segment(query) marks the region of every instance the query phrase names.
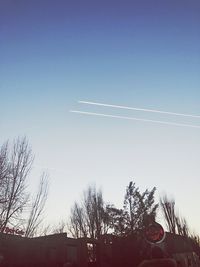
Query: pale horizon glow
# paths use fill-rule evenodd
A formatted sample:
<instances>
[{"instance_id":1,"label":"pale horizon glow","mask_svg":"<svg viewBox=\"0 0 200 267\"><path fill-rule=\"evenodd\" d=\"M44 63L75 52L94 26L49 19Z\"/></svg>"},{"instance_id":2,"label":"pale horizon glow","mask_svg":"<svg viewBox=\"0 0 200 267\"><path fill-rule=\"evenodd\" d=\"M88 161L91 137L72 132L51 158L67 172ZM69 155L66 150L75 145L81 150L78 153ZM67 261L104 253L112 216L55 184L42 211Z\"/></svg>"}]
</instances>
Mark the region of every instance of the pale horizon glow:
<instances>
[{"instance_id":1,"label":"pale horizon glow","mask_svg":"<svg viewBox=\"0 0 200 267\"><path fill-rule=\"evenodd\" d=\"M116 118L120 119L131 120L147 122L162 124L170 125L175 126L187 127L196 128L200 128L200 126L191 124L173 123L174 122L165 121L155 120L145 119L133 117L124 116L116 115L101 113L91 112L75 110L71 110L68 112L81 114L85 115L89 115L105 117Z\"/></svg>"},{"instance_id":2,"label":"pale horizon glow","mask_svg":"<svg viewBox=\"0 0 200 267\"><path fill-rule=\"evenodd\" d=\"M151 109L141 108L125 106L121 105L109 104L96 102L88 101L83 101L81 100L77 103L92 105L98 106L109 107L123 109L139 111L149 112L156 113L166 114L170 115L181 116L195 118L200 118L200 115L187 114L183 113L179 113L168 111L164 111L155 109Z\"/></svg>"}]
</instances>

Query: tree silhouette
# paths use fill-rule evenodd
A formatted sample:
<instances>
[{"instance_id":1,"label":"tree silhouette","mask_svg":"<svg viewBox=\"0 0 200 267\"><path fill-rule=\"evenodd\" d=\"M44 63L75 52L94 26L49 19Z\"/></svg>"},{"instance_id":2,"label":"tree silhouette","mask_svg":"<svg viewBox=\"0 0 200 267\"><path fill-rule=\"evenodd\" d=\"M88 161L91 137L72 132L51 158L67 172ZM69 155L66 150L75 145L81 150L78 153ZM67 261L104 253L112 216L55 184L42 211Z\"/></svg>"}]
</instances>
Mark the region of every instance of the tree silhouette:
<instances>
[{"instance_id":1,"label":"tree silhouette","mask_svg":"<svg viewBox=\"0 0 200 267\"><path fill-rule=\"evenodd\" d=\"M163 213L166 224L168 231L174 234L180 234L178 235L188 236L190 235L188 226L187 222L185 218L179 215L175 209L175 201L174 199L170 199L167 195L165 195L161 198L160 199L160 203L161 209Z\"/></svg>"},{"instance_id":2,"label":"tree silhouette","mask_svg":"<svg viewBox=\"0 0 200 267\"><path fill-rule=\"evenodd\" d=\"M43 215L44 209L48 194L48 184L49 186L48 178L47 174L43 173L40 179L39 185L38 187L38 191L35 197L32 202L30 207L30 211L26 227L25 234L26 237L33 237L36 233L38 228L41 224L43 220Z\"/></svg>"},{"instance_id":3,"label":"tree silhouette","mask_svg":"<svg viewBox=\"0 0 200 267\"><path fill-rule=\"evenodd\" d=\"M32 165L34 159L31 148L26 137L19 137L12 142L6 141L0 148L0 232L4 232L7 227L22 227L25 231L25 236L33 236L36 231L42 220L42 215L47 197L48 185L48 180L45 174L42 175L41 178L36 196L30 206L30 194L27 190L27 181ZM29 214L28 220L26 217L27 211Z\"/></svg>"},{"instance_id":4,"label":"tree silhouette","mask_svg":"<svg viewBox=\"0 0 200 267\"><path fill-rule=\"evenodd\" d=\"M95 186L89 186L87 190L83 194L83 200L79 203L75 202L73 207L72 207L69 221L68 228L73 237L87 237L99 239L101 235L107 233L110 226L109 221L106 205L104 202L103 197L101 190L97 190Z\"/></svg>"},{"instance_id":5,"label":"tree silhouette","mask_svg":"<svg viewBox=\"0 0 200 267\"><path fill-rule=\"evenodd\" d=\"M28 201L29 196L26 190L26 179L31 167L33 160L32 152L30 147L26 138L17 138L11 147L8 142L4 143L0 151L0 181L1 185L0 194L0 230L2 233L8 224L15 226L22 222L20 222L20 215L23 211Z\"/></svg>"},{"instance_id":6,"label":"tree silhouette","mask_svg":"<svg viewBox=\"0 0 200 267\"><path fill-rule=\"evenodd\" d=\"M126 225L126 232L130 234L132 234L138 229L142 229L151 222L155 220L157 208L158 208L158 204L155 204L154 196L156 189L155 187L151 190L146 189L142 194L139 190L140 189L134 185L136 184L131 181L127 187L126 190L124 202L124 210L125 218L127 218Z\"/></svg>"}]
</instances>

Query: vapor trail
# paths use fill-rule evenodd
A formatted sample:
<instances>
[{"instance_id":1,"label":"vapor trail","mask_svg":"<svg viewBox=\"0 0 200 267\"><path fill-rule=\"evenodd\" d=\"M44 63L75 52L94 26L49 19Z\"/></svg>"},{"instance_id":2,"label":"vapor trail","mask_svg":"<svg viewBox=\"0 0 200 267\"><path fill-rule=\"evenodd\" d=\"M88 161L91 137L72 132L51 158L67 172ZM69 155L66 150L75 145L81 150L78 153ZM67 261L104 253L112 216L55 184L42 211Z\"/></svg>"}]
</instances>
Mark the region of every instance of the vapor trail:
<instances>
[{"instance_id":1,"label":"vapor trail","mask_svg":"<svg viewBox=\"0 0 200 267\"><path fill-rule=\"evenodd\" d=\"M147 122L162 124L168 125L179 126L185 127L200 128L200 126L191 124L186 124L176 123L165 121L153 120L137 118L133 117L121 116L108 114L100 113L90 112L75 110L70 110L70 112L75 113L86 115L90 115L97 116L106 117L122 119L131 120Z\"/></svg>"},{"instance_id":2,"label":"vapor trail","mask_svg":"<svg viewBox=\"0 0 200 267\"><path fill-rule=\"evenodd\" d=\"M171 112L159 110L149 109L133 107L117 105L101 103L97 102L85 101L78 101L78 103L87 104L91 105L100 106L116 108L130 110L142 111L147 112L158 113L171 115L180 116L196 118L200 118L200 115L196 115L180 113Z\"/></svg>"}]
</instances>

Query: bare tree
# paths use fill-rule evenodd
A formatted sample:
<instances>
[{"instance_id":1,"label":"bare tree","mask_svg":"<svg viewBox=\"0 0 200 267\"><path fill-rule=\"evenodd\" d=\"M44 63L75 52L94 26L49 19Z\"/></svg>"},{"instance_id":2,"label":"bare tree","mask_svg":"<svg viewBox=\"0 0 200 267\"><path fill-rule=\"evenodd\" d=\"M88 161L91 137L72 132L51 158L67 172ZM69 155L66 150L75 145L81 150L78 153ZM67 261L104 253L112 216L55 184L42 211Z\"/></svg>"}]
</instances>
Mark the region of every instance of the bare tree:
<instances>
[{"instance_id":1,"label":"bare tree","mask_svg":"<svg viewBox=\"0 0 200 267\"><path fill-rule=\"evenodd\" d=\"M26 179L31 167L33 160L32 151L30 147L26 138L17 138L11 147L11 149L7 141L1 148L0 157L1 158L0 163L1 196L0 211L0 231L3 232L6 226L9 224L16 226L19 222L19 216L23 211L27 203L29 196L26 191Z\"/></svg>"},{"instance_id":2,"label":"bare tree","mask_svg":"<svg viewBox=\"0 0 200 267\"><path fill-rule=\"evenodd\" d=\"M65 227L66 229L66 224L62 219L58 224L53 227L52 233L55 234L64 233L65 232L66 234Z\"/></svg>"},{"instance_id":3,"label":"bare tree","mask_svg":"<svg viewBox=\"0 0 200 267\"><path fill-rule=\"evenodd\" d=\"M168 231L174 234L178 234L180 235L187 236L187 238L190 234L189 233L189 228L186 219L178 214L178 213L175 209L175 200L171 199L168 198L167 195L164 195L160 200L160 204L164 217Z\"/></svg>"},{"instance_id":4,"label":"bare tree","mask_svg":"<svg viewBox=\"0 0 200 267\"><path fill-rule=\"evenodd\" d=\"M68 229L72 236L76 238L85 237L86 237L89 235L88 230L88 228L85 215L84 208L81 206L76 202L75 201L74 205L71 210L71 213L68 225Z\"/></svg>"},{"instance_id":5,"label":"bare tree","mask_svg":"<svg viewBox=\"0 0 200 267\"><path fill-rule=\"evenodd\" d=\"M109 228L109 223L108 219L106 206L104 202L101 190L97 191L95 186L89 186L87 190L83 193L83 201L79 204L76 202L72 208L71 211L70 222L69 220L68 228L71 234L75 237L87 237L99 239L101 235L106 233Z\"/></svg>"},{"instance_id":6,"label":"bare tree","mask_svg":"<svg viewBox=\"0 0 200 267\"><path fill-rule=\"evenodd\" d=\"M46 225L40 225L40 226L37 230L37 235L40 236L45 236L51 234L53 230L52 227L52 225L48 224L44 224Z\"/></svg>"},{"instance_id":7,"label":"bare tree","mask_svg":"<svg viewBox=\"0 0 200 267\"><path fill-rule=\"evenodd\" d=\"M8 142L5 142L0 149L0 205L6 202L5 195L5 190L6 182L8 174Z\"/></svg>"},{"instance_id":8,"label":"bare tree","mask_svg":"<svg viewBox=\"0 0 200 267\"><path fill-rule=\"evenodd\" d=\"M112 228L112 233L117 236L125 236L127 232L127 226L128 216L126 212L125 213L123 209L119 209L117 208L112 204L108 205L107 206L107 212L109 219L109 223L111 230Z\"/></svg>"},{"instance_id":9,"label":"bare tree","mask_svg":"<svg viewBox=\"0 0 200 267\"><path fill-rule=\"evenodd\" d=\"M160 199L160 203L162 211L164 215L165 220L168 231L174 234L176 234L176 223L175 206L175 201L173 199L169 199L166 194L161 198Z\"/></svg>"},{"instance_id":10,"label":"bare tree","mask_svg":"<svg viewBox=\"0 0 200 267\"><path fill-rule=\"evenodd\" d=\"M186 219L179 215L176 215L176 222L177 234L184 236L188 236L187 237L190 235L189 230L189 229Z\"/></svg>"},{"instance_id":11,"label":"bare tree","mask_svg":"<svg viewBox=\"0 0 200 267\"><path fill-rule=\"evenodd\" d=\"M35 235L38 228L41 224L43 220L43 214L45 206L46 200L47 200L49 183L47 174L43 173L40 179L40 180L37 193L36 196L31 204L30 213L27 224L25 234L26 237L32 237Z\"/></svg>"}]
</instances>

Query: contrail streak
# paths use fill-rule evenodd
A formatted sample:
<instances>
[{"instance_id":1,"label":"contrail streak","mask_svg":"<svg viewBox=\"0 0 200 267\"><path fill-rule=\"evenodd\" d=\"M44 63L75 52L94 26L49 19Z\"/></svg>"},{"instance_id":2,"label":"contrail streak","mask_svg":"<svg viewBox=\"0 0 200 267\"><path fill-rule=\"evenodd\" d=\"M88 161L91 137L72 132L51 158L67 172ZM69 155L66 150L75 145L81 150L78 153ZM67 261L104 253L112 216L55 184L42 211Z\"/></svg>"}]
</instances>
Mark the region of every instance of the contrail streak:
<instances>
[{"instance_id":1,"label":"contrail streak","mask_svg":"<svg viewBox=\"0 0 200 267\"><path fill-rule=\"evenodd\" d=\"M166 114L170 115L181 116L195 118L200 118L200 115L196 115L180 113L171 112L159 110L150 109L140 108L125 106L109 104L101 103L97 102L85 101L78 101L78 103L87 104L91 105L100 106L116 108L130 110L140 111L156 113Z\"/></svg>"},{"instance_id":2,"label":"contrail streak","mask_svg":"<svg viewBox=\"0 0 200 267\"><path fill-rule=\"evenodd\" d=\"M186 124L176 123L165 121L153 120L137 118L133 117L121 116L108 114L100 113L90 112L75 110L70 110L70 112L75 113L86 115L90 115L97 116L106 117L122 119L131 120L147 122L162 124L168 125L179 126L185 127L200 128L200 126L191 124Z\"/></svg>"}]
</instances>

